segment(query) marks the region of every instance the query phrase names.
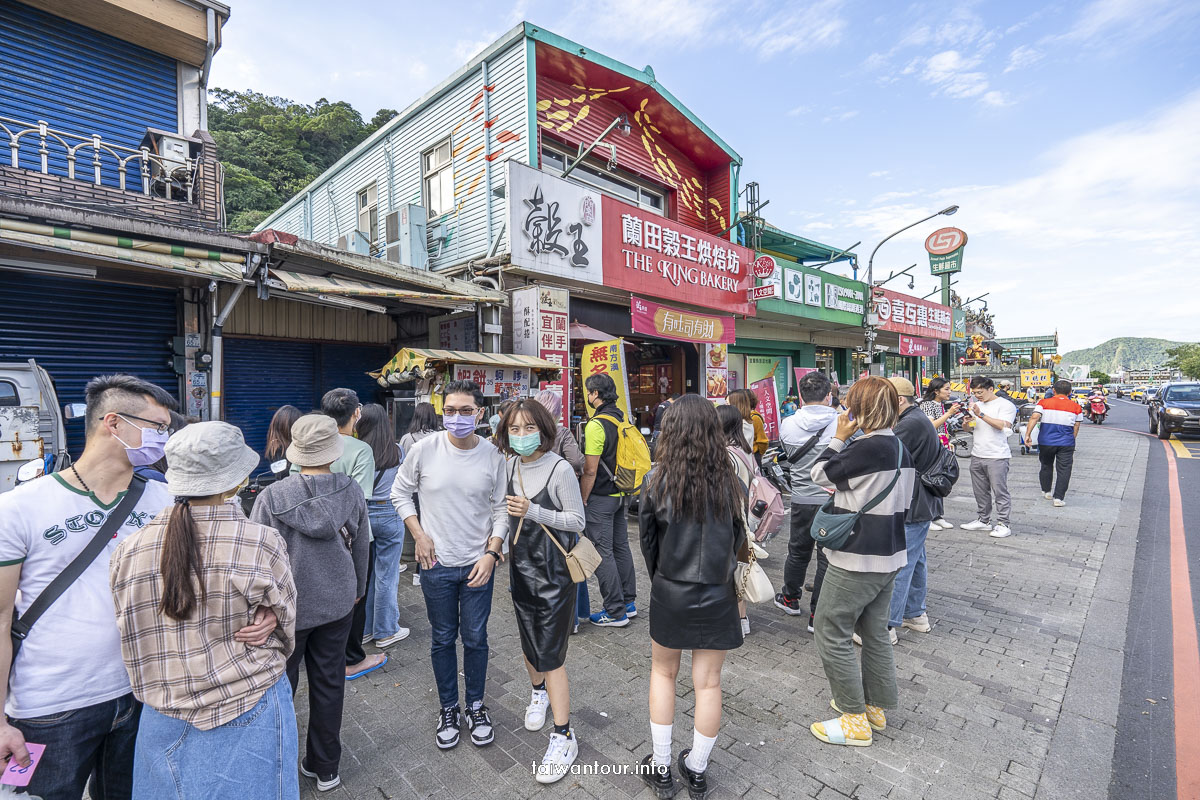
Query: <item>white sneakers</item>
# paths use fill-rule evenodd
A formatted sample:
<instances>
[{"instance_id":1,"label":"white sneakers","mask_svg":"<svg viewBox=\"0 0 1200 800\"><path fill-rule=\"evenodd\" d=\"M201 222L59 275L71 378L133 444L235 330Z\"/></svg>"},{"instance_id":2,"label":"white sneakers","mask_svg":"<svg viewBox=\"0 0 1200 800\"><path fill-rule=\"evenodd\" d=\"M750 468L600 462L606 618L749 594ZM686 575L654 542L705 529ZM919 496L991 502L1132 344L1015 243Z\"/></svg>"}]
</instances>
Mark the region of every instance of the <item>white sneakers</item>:
<instances>
[{"instance_id":1,"label":"white sneakers","mask_svg":"<svg viewBox=\"0 0 1200 800\"><path fill-rule=\"evenodd\" d=\"M547 691L534 689L531 695L531 701L526 710L524 724L525 729L531 731L541 731L545 725L549 703Z\"/></svg>"},{"instance_id":2,"label":"white sneakers","mask_svg":"<svg viewBox=\"0 0 1200 800\"><path fill-rule=\"evenodd\" d=\"M923 613L917 617L911 618L906 618L902 620L902 627L921 633L929 633L931 630L931 625L926 613Z\"/></svg>"},{"instance_id":3,"label":"white sneakers","mask_svg":"<svg viewBox=\"0 0 1200 800\"><path fill-rule=\"evenodd\" d=\"M578 744L573 729L568 737L555 732L551 734L548 747L538 768L535 777L537 782L543 784L550 784L562 779L570 772L570 768L578 756Z\"/></svg>"},{"instance_id":4,"label":"white sneakers","mask_svg":"<svg viewBox=\"0 0 1200 800\"><path fill-rule=\"evenodd\" d=\"M1065 500L1057 499L1053 499L1053 506L1057 508L1065 507L1066 505Z\"/></svg>"},{"instance_id":5,"label":"white sneakers","mask_svg":"<svg viewBox=\"0 0 1200 800\"><path fill-rule=\"evenodd\" d=\"M970 522L961 524L959 527L964 530L973 531L990 531L993 527L988 523L987 523L977 519Z\"/></svg>"},{"instance_id":6,"label":"white sneakers","mask_svg":"<svg viewBox=\"0 0 1200 800\"><path fill-rule=\"evenodd\" d=\"M396 633L392 635L375 641L376 647L380 649L384 649L393 645L407 638L410 634L410 628L400 627Z\"/></svg>"},{"instance_id":7,"label":"white sneakers","mask_svg":"<svg viewBox=\"0 0 1200 800\"><path fill-rule=\"evenodd\" d=\"M1009 526L997 524L991 531L989 535L993 538L1005 538L1013 534Z\"/></svg>"},{"instance_id":8,"label":"white sneakers","mask_svg":"<svg viewBox=\"0 0 1200 800\"><path fill-rule=\"evenodd\" d=\"M740 617L741 630L743 637L749 636L750 631L750 625L748 617Z\"/></svg>"},{"instance_id":9,"label":"white sneakers","mask_svg":"<svg viewBox=\"0 0 1200 800\"><path fill-rule=\"evenodd\" d=\"M944 518L939 518L932 521L930 524L931 530L946 530L953 529L954 525Z\"/></svg>"},{"instance_id":10,"label":"white sneakers","mask_svg":"<svg viewBox=\"0 0 1200 800\"><path fill-rule=\"evenodd\" d=\"M1053 499L1053 493L1048 491L1049 492L1044 492L1044 497L1047 499Z\"/></svg>"},{"instance_id":11,"label":"white sneakers","mask_svg":"<svg viewBox=\"0 0 1200 800\"><path fill-rule=\"evenodd\" d=\"M898 634L896 630L889 627L888 632L890 643L895 646L898 642ZM854 644L861 647L863 643L859 633L852 633L852 640Z\"/></svg>"}]
</instances>

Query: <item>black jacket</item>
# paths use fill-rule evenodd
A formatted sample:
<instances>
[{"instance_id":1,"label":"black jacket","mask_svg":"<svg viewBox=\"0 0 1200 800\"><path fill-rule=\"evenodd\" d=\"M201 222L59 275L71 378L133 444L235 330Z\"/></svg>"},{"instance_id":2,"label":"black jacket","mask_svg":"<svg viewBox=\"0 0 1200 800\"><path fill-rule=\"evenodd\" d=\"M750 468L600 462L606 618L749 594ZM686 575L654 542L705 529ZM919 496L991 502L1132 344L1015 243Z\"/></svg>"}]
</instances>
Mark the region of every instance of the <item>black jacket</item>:
<instances>
[{"instance_id":1,"label":"black jacket","mask_svg":"<svg viewBox=\"0 0 1200 800\"><path fill-rule=\"evenodd\" d=\"M931 493L920 479L920 475L931 470L938 464L943 448L930 419L919 407L913 406L903 412L893 430L910 454L918 478L914 483L913 497L904 521L909 524L930 521L940 516L940 499Z\"/></svg>"},{"instance_id":2,"label":"black jacket","mask_svg":"<svg viewBox=\"0 0 1200 800\"><path fill-rule=\"evenodd\" d=\"M710 518L700 522L688 520L675 521L665 499L658 498L647 484L643 489L639 507L639 520L641 547L651 582L657 573L670 580L702 584L725 584L732 581L738 552L745 539L744 523L740 515L717 519Z\"/></svg>"},{"instance_id":3,"label":"black jacket","mask_svg":"<svg viewBox=\"0 0 1200 800\"><path fill-rule=\"evenodd\" d=\"M605 436L605 441L595 481L590 496L615 495L621 493L615 484L617 439L617 426L605 419L597 419L601 414L624 422L624 414L615 402L603 406L595 412L594 417L586 424L590 425L593 421L602 426Z\"/></svg>"}]
</instances>

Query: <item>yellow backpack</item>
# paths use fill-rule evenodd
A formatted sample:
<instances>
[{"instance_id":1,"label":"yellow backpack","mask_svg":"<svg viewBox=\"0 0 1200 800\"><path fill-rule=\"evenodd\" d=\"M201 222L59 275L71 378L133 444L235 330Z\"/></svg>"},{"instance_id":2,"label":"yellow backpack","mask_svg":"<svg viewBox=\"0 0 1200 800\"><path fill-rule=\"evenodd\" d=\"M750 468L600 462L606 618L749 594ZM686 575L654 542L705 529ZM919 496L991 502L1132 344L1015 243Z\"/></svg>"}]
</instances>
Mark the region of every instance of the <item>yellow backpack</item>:
<instances>
[{"instance_id":1,"label":"yellow backpack","mask_svg":"<svg viewBox=\"0 0 1200 800\"><path fill-rule=\"evenodd\" d=\"M594 418L610 421L617 429L616 458L616 470L614 475L610 470L610 476L619 491L632 493L639 490L652 465L648 444L639 430L628 421L620 421L609 415L598 415Z\"/></svg>"}]
</instances>

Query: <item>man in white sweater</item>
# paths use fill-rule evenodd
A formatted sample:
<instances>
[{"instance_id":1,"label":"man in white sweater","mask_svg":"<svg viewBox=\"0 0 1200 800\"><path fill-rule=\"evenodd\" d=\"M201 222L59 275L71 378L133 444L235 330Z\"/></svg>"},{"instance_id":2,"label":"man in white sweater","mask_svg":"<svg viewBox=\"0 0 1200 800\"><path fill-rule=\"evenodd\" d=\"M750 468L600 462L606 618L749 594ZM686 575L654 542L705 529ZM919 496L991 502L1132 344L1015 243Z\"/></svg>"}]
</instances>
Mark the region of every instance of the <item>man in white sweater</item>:
<instances>
[{"instance_id":1,"label":"man in white sweater","mask_svg":"<svg viewBox=\"0 0 1200 800\"><path fill-rule=\"evenodd\" d=\"M474 433L483 413L484 397L476 383L456 380L444 386L443 430L420 441L406 456L392 488L391 501L413 537L416 556L421 566L421 585L432 630L431 657L441 708L436 736L437 747L445 750L458 745L463 715L475 746L485 746L494 740L492 722L483 701L488 659L487 626L492 604L493 570L502 558L501 554L508 530L505 459L494 446ZM461 632L467 708L464 716L459 707L457 641ZM413 493L419 496L421 513L418 519Z\"/></svg>"}]
</instances>

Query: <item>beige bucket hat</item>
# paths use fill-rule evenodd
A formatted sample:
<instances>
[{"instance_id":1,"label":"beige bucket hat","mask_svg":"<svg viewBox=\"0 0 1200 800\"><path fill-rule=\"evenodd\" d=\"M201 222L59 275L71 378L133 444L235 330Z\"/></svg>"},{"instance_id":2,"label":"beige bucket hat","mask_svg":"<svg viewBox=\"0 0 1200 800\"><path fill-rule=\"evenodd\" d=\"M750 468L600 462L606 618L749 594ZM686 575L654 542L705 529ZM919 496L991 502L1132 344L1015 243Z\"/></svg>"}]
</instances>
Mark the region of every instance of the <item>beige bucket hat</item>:
<instances>
[{"instance_id":1,"label":"beige bucket hat","mask_svg":"<svg viewBox=\"0 0 1200 800\"><path fill-rule=\"evenodd\" d=\"M285 456L290 463L301 467L323 466L338 461L344 450L344 444L334 419L323 414L309 414L299 417L291 428L292 442L286 451Z\"/></svg>"},{"instance_id":2,"label":"beige bucket hat","mask_svg":"<svg viewBox=\"0 0 1200 800\"><path fill-rule=\"evenodd\" d=\"M168 465L166 476L168 490L177 497L207 497L225 493L237 487L259 465L259 455L245 444L242 430L232 425L217 420L190 424L170 437L164 449Z\"/></svg>"}]
</instances>

